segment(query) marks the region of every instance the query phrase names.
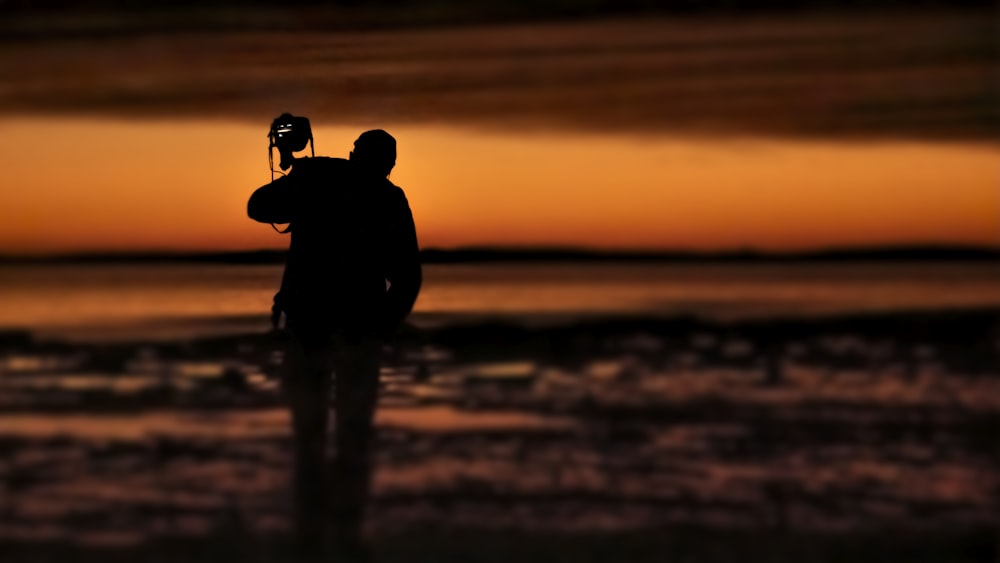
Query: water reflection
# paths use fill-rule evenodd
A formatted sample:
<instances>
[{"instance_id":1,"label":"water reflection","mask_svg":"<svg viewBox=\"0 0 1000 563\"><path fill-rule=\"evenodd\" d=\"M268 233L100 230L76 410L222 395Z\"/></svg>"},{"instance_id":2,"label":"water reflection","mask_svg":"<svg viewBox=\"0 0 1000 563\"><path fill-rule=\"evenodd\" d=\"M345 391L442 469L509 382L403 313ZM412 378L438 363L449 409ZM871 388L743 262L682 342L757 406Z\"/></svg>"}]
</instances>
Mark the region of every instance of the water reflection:
<instances>
[{"instance_id":1,"label":"water reflection","mask_svg":"<svg viewBox=\"0 0 1000 563\"><path fill-rule=\"evenodd\" d=\"M989 263L915 263L763 264L512 264L426 265L425 284L412 321L421 326L446 324L460 318L502 317L521 322L533 319L541 321L612 315L691 315L704 318L734 319L824 315L878 311L987 307L1000 305L999 268ZM251 266L190 264L96 265L6 265L0 280L0 328L17 327L49 335L90 341L156 337L163 340L267 330L266 313L280 278L280 265Z\"/></svg>"}]
</instances>

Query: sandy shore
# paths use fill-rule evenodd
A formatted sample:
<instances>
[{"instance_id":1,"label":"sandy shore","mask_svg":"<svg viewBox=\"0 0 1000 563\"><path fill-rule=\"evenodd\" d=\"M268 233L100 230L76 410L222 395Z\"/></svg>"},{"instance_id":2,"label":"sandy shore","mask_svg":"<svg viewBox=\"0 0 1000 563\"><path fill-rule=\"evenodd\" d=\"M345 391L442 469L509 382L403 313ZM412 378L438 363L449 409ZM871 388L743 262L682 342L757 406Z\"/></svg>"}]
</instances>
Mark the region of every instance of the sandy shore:
<instances>
[{"instance_id":1,"label":"sandy shore","mask_svg":"<svg viewBox=\"0 0 1000 563\"><path fill-rule=\"evenodd\" d=\"M388 352L383 375L378 468L370 524L382 560L487 561L660 561L679 557L696 561L823 561L862 560L987 561L995 551L1000 478L994 438L1000 419L996 310L979 310L717 323L687 319L608 319L533 327L503 322L440 326L405 332ZM287 418L267 364L276 344L265 335L246 334L190 340L102 344L60 343L7 332L0 341L2 363L0 551L4 561L120 561L280 560L287 546L289 442Z\"/></svg>"}]
</instances>

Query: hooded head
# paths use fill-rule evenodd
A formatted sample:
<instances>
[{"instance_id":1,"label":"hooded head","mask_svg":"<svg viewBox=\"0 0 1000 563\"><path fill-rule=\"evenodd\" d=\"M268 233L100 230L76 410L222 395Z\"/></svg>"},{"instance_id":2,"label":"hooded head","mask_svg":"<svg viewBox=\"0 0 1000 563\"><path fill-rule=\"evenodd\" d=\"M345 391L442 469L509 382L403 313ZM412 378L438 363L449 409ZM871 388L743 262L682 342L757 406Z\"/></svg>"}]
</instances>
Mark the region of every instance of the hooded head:
<instances>
[{"instance_id":1,"label":"hooded head","mask_svg":"<svg viewBox=\"0 0 1000 563\"><path fill-rule=\"evenodd\" d=\"M355 162L368 172L382 178L387 177L395 165L396 157L396 139L382 129L363 132L354 143L354 148L350 155L350 161Z\"/></svg>"}]
</instances>

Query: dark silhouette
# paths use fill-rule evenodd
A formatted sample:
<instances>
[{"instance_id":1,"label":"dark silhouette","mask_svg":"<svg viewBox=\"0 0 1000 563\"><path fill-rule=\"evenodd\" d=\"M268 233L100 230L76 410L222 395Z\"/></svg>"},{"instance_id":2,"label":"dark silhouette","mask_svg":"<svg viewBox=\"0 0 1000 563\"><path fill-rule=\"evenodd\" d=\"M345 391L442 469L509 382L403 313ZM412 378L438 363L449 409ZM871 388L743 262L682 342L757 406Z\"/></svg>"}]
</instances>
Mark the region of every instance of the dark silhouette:
<instances>
[{"instance_id":1,"label":"dark silhouette","mask_svg":"<svg viewBox=\"0 0 1000 563\"><path fill-rule=\"evenodd\" d=\"M282 162L293 166L290 173L256 190L248 201L248 215L258 222L290 224L291 242L281 288L274 300L275 326L283 314L289 339L283 385L292 410L295 445L294 488L297 538L302 557L311 561L326 553L327 528L330 524L333 552L348 561L365 561L371 559L362 536L363 514L369 491L372 467L373 421L379 386L379 355L383 338L402 322L414 304L422 279L413 218L403 191L387 179L396 159L396 140L383 130L365 131L356 141L349 160L324 157L302 158ZM335 456L329 472L325 457L331 370L334 374Z\"/></svg>"}]
</instances>

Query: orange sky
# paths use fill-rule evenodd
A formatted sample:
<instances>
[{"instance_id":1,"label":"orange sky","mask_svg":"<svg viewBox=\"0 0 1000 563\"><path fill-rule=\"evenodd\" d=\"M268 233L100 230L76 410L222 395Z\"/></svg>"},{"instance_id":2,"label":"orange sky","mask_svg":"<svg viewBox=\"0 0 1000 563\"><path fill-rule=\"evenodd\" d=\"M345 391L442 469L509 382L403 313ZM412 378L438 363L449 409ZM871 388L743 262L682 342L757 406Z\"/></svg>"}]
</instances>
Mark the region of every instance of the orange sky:
<instances>
[{"instance_id":1,"label":"orange sky","mask_svg":"<svg viewBox=\"0 0 1000 563\"><path fill-rule=\"evenodd\" d=\"M629 248L786 250L899 243L963 243L1000 245L1000 147L987 145L868 142L859 143L555 134L512 134L470 129L380 125L398 137L400 157L392 179L406 190L416 219L422 246L499 245L562 245ZM107 121L53 118L0 120L0 151L4 156L4 186L0 194L0 253L170 249L248 249L285 246L287 239L245 217L245 202L251 191L268 180L265 119L259 126L210 121ZM345 157L361 127L315 127L318 154Z\"/></svg>"}]
</instances>

